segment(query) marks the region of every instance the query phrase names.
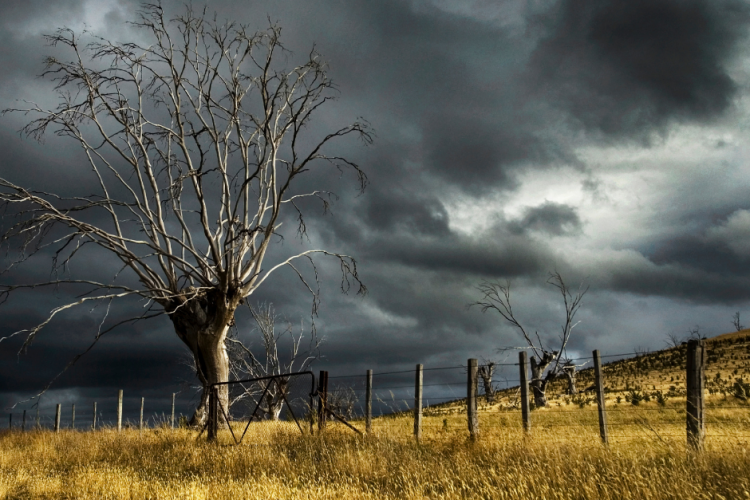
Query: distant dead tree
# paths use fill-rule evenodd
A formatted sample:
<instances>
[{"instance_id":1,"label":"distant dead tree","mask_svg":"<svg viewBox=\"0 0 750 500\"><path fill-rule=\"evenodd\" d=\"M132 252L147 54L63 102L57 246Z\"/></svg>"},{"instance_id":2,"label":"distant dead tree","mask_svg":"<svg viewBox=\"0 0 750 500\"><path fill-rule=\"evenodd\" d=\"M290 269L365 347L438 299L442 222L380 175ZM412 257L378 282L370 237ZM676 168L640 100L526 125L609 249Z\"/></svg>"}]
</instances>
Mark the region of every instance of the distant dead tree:
<instances>
[{"instance_id":1,"label":"distant dead tree","mask_svg":"<svg viewBox=\"0 0 750 500\"><path fill-rule=\"evenodd\" d=\"M575 316L580 307L582 300L589 287L582 284L575 293L566 285L561 275L557 271L549 274L548 283L558 289L562 296L565 309L565 318L562 326L558 344L554 350L544 343L537 331L532 337L521 323L515 316L511 304L510 282L503 284L483 281L477 288L483 295L482 299L470 305L481 307L481 311L494 310L520 331L527 345L521 349L530 349L532 353L530 360L532 376L530 384L533 392L536 406L542 407L547 405L546 392L547 383L561 375L567 376L560 364L561 356L565 351L571 335L572 331L578 323L574 322Z\"/></svg>"},{"instance_id":2,"label":"distant dead tree","mask_svg":"<svg viewBox=\"0 0 750 500\"><path fill-rule=\"evenodd\" d=\"M177 335L192 353L203 393L190 423L205 423L209 384L227 381L230 370L225 340L239 305L280 268L294 271L312 297L314 315L318 302L317 272L312 256L323 255L337 259L341 267L343 292L353 284L359 293L365 292L352 256L313 248L293 255L278 253L271 245L286 215L297 219L299 235L304 235L303 202L317 199L326 210L333 193L318 189L309 182L321 182L320 168L348 169L356 175L359 191L365 188L367 177L357 164L328 150L329 145L350 135L370 144L372 137L366 122L360 121L327 132L311 125L316 112L336 95L325 63L314 49L299 64L291 68L284 62L290 54L281 43L281 28L275 25L253 34L237 22L220 23L189 7L170 20L159 4L144 4L133 26L143 31L147 43L115 42L93 36L89 44L70 29L60 29L45 40L70 52L64 59L48 56L43 76L54 81L59 104L51 110L29 101L25 107L3 110L36 117L22 129L27 136L40 140L49 132L70 139L80 147L94 184L85 184L86 193L42 192L0 178L0 202L14 219L4 229L0 243L18 245L18 259L9 266L10 271L43 249L52 253L53 279L39 283L10 278L0 289L4 298L19 289L66 286L82 288L76 300L56 307L43 322L0 339L25 335L22 350L31 344L43 328L60 312L82 304L128 297L142 298L149 307L138 319L167 314ZM92 247L116 260L111 280L92 275L94 266L79 266L76 279L56 275ZM226 385L218 392L223 405L229 404ZM94 342L117 325L97 332ZM298 266L300 261L310 265L309 271Z\"/></svg>"},{"instance_id":3,"label":"distant dead tree","mask_svg":"<svg viewBox=\"0 0 750 500\"><path fill-rule=\"evenodd\" d=\"M568 384L567 395L575 395L578 393L576 384L576 380L578 369L588 364L588 361L580 364L576 364L571 360L569 359L564 362L560 371L560 376L567 378Z\"/></svg>"},{"instance_id":4,"label":"distant dead tree","mask_svg":"<svg viewBox=\"0 0 750 500\"><path fill-rule=\"evenodd\" d=\"M301 325L299 332L295 333L292 325L288 323L284 329L276 329L278 318L274 310L273 304L260 304L255 307L249 307L256 326L254 332L260 337L261 345L258 357L253 351L252 344L247 345L239 337L237 329L233 329L226 339L227 351L229 359L229 371L233 380L243 380L273 376L279 376L274 383L269 384L269 380L238 384L241 390L230 395L230 406L241 402L252 401L267 419L277 421L280 417L285 398L289 396L290 377L283 377L295 372L305 371L313 361L319 358L319 349L322 341L316 336L315 330L311 329L309 345L305 351L300 350L305 333ZM287 352L279 352L286 347Z\"/></svg>"},{"instance_id":5,"label":"distant dead tree","mask_svg":"<svg viewBox=\"0 0 750 500\"><path fill-rule=\"evenodd\" d=\"M740 331L744 329L746 327L745 326L741 324L740 317L740 313L738 310L734 315L732 321L732 323L736 331Z\"/></svg>"},{"instance_id":6,"label":"distant dead tree","mask_svg":"<svg viewBox=\"0 0 750 500\"><path fill-rule=\"evenodd\" d=\"M328 392L326 400L326 406L335 414L345 419L349 420L355 418L355 406L359 401L353 388L341 385L336 385L332 390Z\"/></svg>"},{"instance_id":7,"label":"distant dead tree","mask_svg":"<svg viewBox=\"0 0 750 500\"><path fill-rule=\"evenodd\" d=\"M683 338L679 336L676 333L672 332L666 335L664 342L668 348L673 348L678 347L684 342Z\"/></svg>"},{"instance_id":8,"label":"distant dead tree","mask_svg":"<svg viewBox=\"0 0 750 500\"><path fill-rule=\"evenodd\" d=\"M482 364L478 369L478 375L482 381L487 402L491 404L495 402L496 391L493 385L493 377L496 364L492 361L483 358Z\"/></svg>"},{"instance_id":9,"label":"distant dead tree","mask_svg":"<svg viewBox=\"0 0 750 500\"><path fill-rule=\"evenodd\" d=\"M700 327L699 325L695 325L695 326L688 329L688 339L700 340L705 337L700 333Z\"/></svg>"}]
</instances>

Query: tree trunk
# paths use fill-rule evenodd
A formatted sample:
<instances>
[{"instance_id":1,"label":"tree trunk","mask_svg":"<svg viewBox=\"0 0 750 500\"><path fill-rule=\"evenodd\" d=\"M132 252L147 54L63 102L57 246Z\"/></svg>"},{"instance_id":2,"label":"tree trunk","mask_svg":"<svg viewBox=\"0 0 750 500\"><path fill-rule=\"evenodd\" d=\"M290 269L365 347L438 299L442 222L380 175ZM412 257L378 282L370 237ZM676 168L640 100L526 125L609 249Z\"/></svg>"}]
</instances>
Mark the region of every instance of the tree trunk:
<instances>
[{"instance_id":1,"label":"tree trunk","mask_svg":"<svg viewBox=\"0 0 750 500\"><path fill-rule=\"evenodd\" d=\"M206 423L208 416L208 400L210 384L229 381L229 362L225 342L229 327L232 323L237 304L228 303L224 295L214 291L213 296L192 297L188 300L177 300L167 308L178 336L187 346L193 355L197 376L203 387L200 401L189 423L195 427L202 427ZM229 393L227 385L219 385L219 425L224 427L227 423L223 413L229 414Z\"/></svg>"},{"instance_id":2,"label":"tree trunk","mask_svg":"<svg viewBox=\"0 0 750 500\"><path fill-rule=\"evenodd\" d=\"M269 395L268 404L267 408L269 409L268 413L272 421L279 421L284 402L284 398L288 393L289 389L288 385L289 381L288 377L280 377L275 379L273 384L274 386L273 396Z\"/></svg>"},{"instance_id":3,"label":"tree trunk","mask_svg":"<svg viewBox=\"0 0 750 500\"><path fill-rule=\"evenodd\" d=\"M537 360L536 356L531 356L530 361L531 366L532 378L530 385L533 392L535 404L538 407L543 407L547 406L546 391L546 387L550 377L543 377L545 370L557 356L557 352L550 352L544 351L541 360Z\"/></svg>"},{"instance_id":4,"label":"tree trunk","mask_svg":"<svg viewBox=\"0 0 750 500\"><path fill-rule=\"evenodd\" d=\"M283 405L284 401L280 393L276 394L267 394L266 399L266 413L269 419L273 421L280 421L280 415Z\"/></svg>"},{"instance_id":5,"label":"tree trunk","mask_svg":"<svg viewBox=\"0 0 750 500\"><path fill-rule=\"evenodd\" d=\"M568 378L568 395L577 395L576 380L576 376L577 372L575 366L564 366L563 371L564 375Z\"/></svg>"},{"instance_id":6,"label":"tree trunk","mask_svg":"<svg viewBox=\"0 0 750 500\"><path fill-rule=\"evenodd\" d=\"M492 381L494 370L494 363L489 363L485 365L480 367L478 371L479 376L482 380L485 392L485 396L488 403L494 403L495 399L495 391L492 385Z\"/></svg>"}]
</instances>

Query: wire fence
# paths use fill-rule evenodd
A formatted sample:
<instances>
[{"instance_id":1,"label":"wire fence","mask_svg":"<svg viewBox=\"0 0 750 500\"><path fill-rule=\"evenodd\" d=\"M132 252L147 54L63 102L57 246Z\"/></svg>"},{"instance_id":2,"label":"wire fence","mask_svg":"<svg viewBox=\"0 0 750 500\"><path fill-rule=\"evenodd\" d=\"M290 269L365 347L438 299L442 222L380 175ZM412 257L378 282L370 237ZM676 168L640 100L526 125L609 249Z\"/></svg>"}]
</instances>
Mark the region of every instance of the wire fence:
<instances>
[{"instance_id":1,"label":"wire fence","mask_svg":"<svg viewBox=\"0 0 750 500\"><path fill-rule=\"evenodd\" d=\"M589 367L578 370L573 379L579 389L573 392L570 380L563 377L550 379L545 389L546 404L543 408L531 401L530 416L522 418L520 363L490 363L475 366L480 376L471 375L468 363L448 366L424 367L407 370L393 370L371 373L371 387L365 372L327 376L327 405L357 428L365 430L369 407L370 431L383 434L415 433L417 417L426 437L440 433L468 433L470 418L475 418L481 433L504 432L522 432L530 426L532 432L554 434L567 427L566 438L595 439L601 431L600 412L594 391L594 368ZM609 441L618 441L644 438L673 442L685 440L687 383L685 346L677 346L667 351L606 354L599 356L610 361L601 365L602 389ZM750 347L722 357L715 345L707 347L704 377L705 409L703 416L706 439L721 438L750 439L750 376ZM124 398L120 418L117 399L112 395L97 402L96 428L115 427L119 418L125 428L141 427L140 412L144 413L143 428L184 426L197 402L195 396L176 398L171 406L169 397L144 399L131 396ZM84 401L69 402L60 410L59 425L56 421L57 404L45 401L25 409L7 414L10 429L53 428L85 430L94 427L93 400ZM314 421L316 411L310 405L295 412ZM240 422L249 408L233 411L231 418ZM595 357L591 356L566 360L579 366ZM278 408L276 412L282 422L288 413ZM300 388L299 401L309 394ZM327 426L344 426L332 419Z\"/></svg>"}]
</instances>

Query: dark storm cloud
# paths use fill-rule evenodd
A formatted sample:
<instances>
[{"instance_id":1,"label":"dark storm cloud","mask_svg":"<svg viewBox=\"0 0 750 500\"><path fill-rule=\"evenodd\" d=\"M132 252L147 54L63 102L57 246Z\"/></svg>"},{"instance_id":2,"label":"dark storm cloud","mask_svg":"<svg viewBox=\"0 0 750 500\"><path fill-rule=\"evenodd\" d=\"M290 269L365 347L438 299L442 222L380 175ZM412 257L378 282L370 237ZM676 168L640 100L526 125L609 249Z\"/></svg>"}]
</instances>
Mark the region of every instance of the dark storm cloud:
<instances>
[{"instance_id":1,"label":"dark storm cloud","mask_svg":"<svg viewBox=\"0 0 750 500\"><path fill-rule=\"evenodd\" d=\"M415 362L451 365L479 355L494 356L494 347L518 341L516 334L495 318L465 307L479 298L474 287L482 279L513 281L543 290L546 272L558 265L566 274L593 275L591 295L612 289L612 303L622 306L618 294L713 303L747 298L749 288L738 259L720 242L674 238L636 248L629 257L580 266L568 262L544 236L581 236L587 213L570 205L537 200L516 220L504 220L472 234L451 224L451 202L464 197L513 193L527 172L564 164L584 167L575 156L577 127L569 127L568 115L587 128L625 139L662 129L674 120L711 120L725 111L740 88L728 75L726 67L743 32L747 9L737 2L562 0L541 19L530 18L528 32L444 11L422 1L212 1L219 18L251 23L251 30L265 28L267 15L283 27L282 41L295 52L288 62L299 62L314 43L327 61L341 96L323 109L312 129L320 134L364 115L378 131L375 145L361 149L348 143L330 149L360 163L371 183L362 197L353 188L352 177L331 169L321 176L311 171L315 189L331 189L340 196L331 213L323 215L318 204L303 204L312 242L294 237L294 213L283 220L287 239L275 242L269 254L268 265L297 250L319 247L356 256L369 296L341 295L336 261L316 260L323 288L318 333L327 337L320 366L337 372L412 368ZM186 352L164 317L107 337L53 388L105 386L170 394L181 380L194 378L181 361ZM5 3L0 4L3 50L2 99L28 97L25 86L35 90L43 56L51 51L38 36L48 28L72 23L84 16L83 3ZM101 305L94 315L79 309L51 323L17 364L17 343L0 343L0 392L36 391L89 342L101 321ZM22 116L2 120L0 175L25 184L40 182L66 193L96 192L74 145L51 138L43 149L15 135ZM273 302L284 321L310 323L311 297L290 269L267 281L249 300ZM35 324L53 308L76 295L67 289L4 305L0 335ZM74 270L109 279L116 266L99 255ZM44 279L50 274L49 261L33 263L11 279ZM559 327L559 310L529 305L534 321ZM119 16L112 10L98 29L126 41ZM604 186L593 171L582 187L597 201L607 202ZM109 322L142 312L142 303L132 302L112 311ZM611 305L592 300L592 312L603 332ZM236 318L242 333L252 337L252 323L245 309ZM179 11L183 2L163 2L171 16ZM125 4L123 15L132 20L137 3ZM501 214L502 201L486 210Z\"/></svg>"},{"instance_id":2,"label":"dark storm cloud","mask_svg":"<svg viewBox=\"0 0 750 500\"><path fill-rule=\"evenodd\" d=\"M430 171L440 175L453 184L464 186L469 190L481 192L496 188L511 189L517 184L513 178L513 167L515 163L541 158L535 150L539 148L534 137L524 131L493 123L484 123L476 116L470 116L466 113L449 114L444 111L442 115L436 113L427 119L424 128L424 147L429 153L425 160Z\"/></svg>"},{"instance_id":3,"label":"dark storm cloud","mask_svg":"<svg viewBox=\"0 0 750 500\"><path fill-rule=\"evenodd\" d=\"M700 235L679 235L673 238L660 242L649 255L650 260L658 265L675 263L689 267L729 278L748 274L747 269L748 265L747 258L738 257L724 242L711 241Z\"/></svg>"},{"instance_id":4,"label":"dark storm cloud","mask_svg":"<svg viewBox=\"0 0 750 500\"><path fill-rule=\"evenodd\" d=\"M734 303L746 301L750 296L750 273L747 268L750 254L747 244L750 225L750 216L746 210L740 210L716 220L706 215L693 222L694 226L700 224L697 229L667 236L656 236L640 249L641 259L625 259L611 266L612 286L617 290L652 295L669 296L699 302Z\"/></svg>"},{"instance_id":5,"label":"dark storm cloud","mask_svg":"<svg viewBox=\"0 0 750 500\"><path fill-rule=\"evenodd\" d=\"M373 228L379 230L402 230L419 234L446 235L450 232L448 225L448 214L444 206L437 198L424 194L417 194L396 188L385 192L378 192L368 198L367 206L364 220Z\"/></svg>"},{"instance_id":6,"label":"dark storm cloud","mask_svg":"<svg viewBox=\"0 0 750 500\"><path fill-rule=\"evenodd\" d=\"M454 236L447 238L403 238L386 241L375 250L367 254L381 259L399 262L403 264L433 270L499 277L509 277L536 273L543 269L550 256L544 245L535 244L525 238L509 235L498 235L497 240L486 236L477 240Z\"/></svg>"},{"instance_id":7,"label":"dark storm cloud","mask_svg":"<svg viewBox=\"0 0 750 500\"><path fill-rule=\"evenodd\" d=\"M547 201L543 204L536 207L529 207L525 209L524 214L519 220L511 222L510 227L513 232L535 231L554 236L571 235L579 233L582 228L582 223L578 214L575 208L569 205L556 203Z\"/></svg>"},{"instance_id":8,"label":"dark storm cloud","mask_svg":"<svg viewBox=\"0 0 750 500\"><path fill-rule=\"evenodd\" d=\"M726 110L738 89L725 66L735 53L736 46L745 34L749 11L747 4L736 0L631 0L626 2L607 0L562 0L541 23L549 31L536 50L528 77L537 95L571 113L584 127L613 135L646 137L651 130L661 129L674 120L711 120Z\"/></svg>"},{"instance_id":9,"label":"dark storm cloud","mask_svg":"<svg viewBox=\"0 0 750 500\"><path fill-rule=\"evenodd\" d=\"M42 0L36 0L28 2L10 0L0 2L0 48L0 61L2 88L0 95L7 98L20 98L17 92L23 90L25 82L30 78L41 73L43 58L50 53L54 53L55 49L48 46L41 35L54 30L54 28L72 24L84 18L85 0L74 0L63 2L49 2Z\"/></svg>"},{"instance_id":10,"label":"dark storm cloud","mask_svg":"<svg viewBox=\"0 0 750 500\"><path fill-rule=\"evenodd\" d=\"M714 273L673 263L657 265L643 261L638 263L612 263L607 266L607 278L598 284L616 291L634 293L639 295L668 297L686 300L695 303L709 303L720 304L745 303L750 297L750 278L746 275L734 275Z\"/></svg>"}]
</instances>

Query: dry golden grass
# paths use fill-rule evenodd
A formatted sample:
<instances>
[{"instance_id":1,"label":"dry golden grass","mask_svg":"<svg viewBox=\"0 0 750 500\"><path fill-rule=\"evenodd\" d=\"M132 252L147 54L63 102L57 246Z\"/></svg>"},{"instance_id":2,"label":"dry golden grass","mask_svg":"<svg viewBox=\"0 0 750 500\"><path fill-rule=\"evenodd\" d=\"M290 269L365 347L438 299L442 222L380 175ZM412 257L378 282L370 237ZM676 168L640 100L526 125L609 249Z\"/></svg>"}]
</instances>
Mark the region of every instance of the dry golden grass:
<instances>
[{"instance_id":1,"label":"dry golden grass","mask_svg":"<svg viewBox=\"0 0 750 500\"><path fill-rule=\"evenodd\" d=\"M706 450L696 454L685 445L684 345L605 365L610 446L600 444L597 415L591 392L572 398L564 395L564 384L555 381L549 389L550 407L531 412L532 432L525 436L520 419L516 390L504 391L493 406L480 399L480 438L473 443L468 438L465 410L461 401L425 409L423 438L417 444L412 436L413 420L409 414L375 419L373 435L360 437L339 424L330 424L324 435L302 436L294 424L253 423L242 445L232 446L229 431L221 431L218 444L209 444L188 430L113 431L0 433L0 499L301 499L419 499L423 498L562 499L750 499L750 405L734 395L734 384L750 375L750 336L743 332L710 339L707 346ZM634 406L628 400L634 392L650 395L651 401ZM591 369L579 374L579 390L593 383ZM670 398L659 405L654 395L659 391Z\"/></svg>"},{"instance_id":2,"label":"dry golden grass","mask_svg":"<svg viewBox=\"0 0 750 500\"><path fill-rule=\"evenodd\" d=\"M531 436L522 433L518 412L487 410L480 414L481 438L474 443L467 439L465 415L425 417L424 436L418 445L411 436L413 421L408 417L376 419L372 436L361 437L337 424L331 424L323 436L301 436L295 425L253 423L242 446L232 446L228 431L221 431L218 445L195 440L196 432L175 430L73 432L17 432L0 434L0 499L98 499L329 499L507 498L528 499L627 499L750 498L750 423L747 412L710 406L706 451L696 454L685 447L683 403L671 402L664 409L654 404L613 405L610 415L612 442L608 448L599 443L596 415L592 408L570 405L533 411Z\"/></svg>"}]
</instances>

